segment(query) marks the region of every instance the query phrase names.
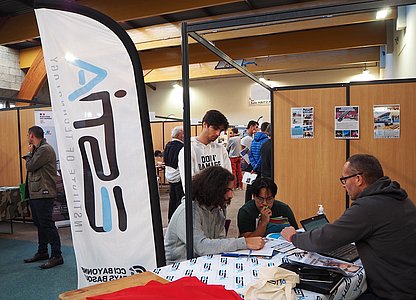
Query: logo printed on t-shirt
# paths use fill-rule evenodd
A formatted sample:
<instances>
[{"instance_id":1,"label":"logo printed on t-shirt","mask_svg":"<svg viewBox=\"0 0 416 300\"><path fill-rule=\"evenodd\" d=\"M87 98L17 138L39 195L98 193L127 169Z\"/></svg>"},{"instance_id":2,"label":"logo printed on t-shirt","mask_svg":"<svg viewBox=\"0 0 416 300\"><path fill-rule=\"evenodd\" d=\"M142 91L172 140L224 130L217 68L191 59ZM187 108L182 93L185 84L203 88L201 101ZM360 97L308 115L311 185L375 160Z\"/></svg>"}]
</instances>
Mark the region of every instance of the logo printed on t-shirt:
<instances>
[{"instance_id":1,"label":"logo printed on t-shirt","mask_svg":"<svg viewBox=\"0 0 416 300\"><path fill-rule=\"evenodd\" d=\"M198 163L199 169L200 170L202 170L208 167L215 166L221 166L221 161L217 161L217 155L215 154L211 155L207 155L201 156L201 163Z\"/></svg>"}]
</instances>

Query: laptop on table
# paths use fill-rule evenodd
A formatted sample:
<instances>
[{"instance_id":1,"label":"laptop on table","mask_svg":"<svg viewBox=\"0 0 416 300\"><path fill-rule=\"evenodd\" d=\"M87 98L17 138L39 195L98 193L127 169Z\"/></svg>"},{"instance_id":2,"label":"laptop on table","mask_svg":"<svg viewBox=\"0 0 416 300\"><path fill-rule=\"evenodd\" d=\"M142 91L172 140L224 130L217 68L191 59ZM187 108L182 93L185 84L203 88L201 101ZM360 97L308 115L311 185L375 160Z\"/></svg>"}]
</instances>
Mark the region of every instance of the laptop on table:
<instances>
[{"instance_id":1,"label":"laptop on table","mask_svg":"<svg viewBox=\"0 0 416 300\"><path fill-rule=\"evenodd\" d=\"M359 258L358 252L356 246L353 244L347 244L332 251L326 252L319 252L319 254L346 261L349 262L353 262ZM323 214L301 220L300 222L305 231L310 231L314 229L319 228L329 223L327 217Z\"/></svg>"}]
</instances>

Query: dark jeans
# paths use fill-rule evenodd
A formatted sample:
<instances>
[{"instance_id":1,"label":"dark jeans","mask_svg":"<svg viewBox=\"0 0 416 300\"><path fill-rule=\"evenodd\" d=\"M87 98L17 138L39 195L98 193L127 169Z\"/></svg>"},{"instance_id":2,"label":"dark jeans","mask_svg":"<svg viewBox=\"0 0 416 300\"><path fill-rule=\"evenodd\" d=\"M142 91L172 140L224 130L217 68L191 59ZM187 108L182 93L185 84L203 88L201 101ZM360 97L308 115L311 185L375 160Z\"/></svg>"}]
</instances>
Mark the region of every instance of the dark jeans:
<instances>
[{"instance_id":1,"label":"dark jeans","mask_svg":"<svg viewBox=\"0 0 416 300\"><path fill-rule=\"evenodd\" d=\"M169 183L170 187L170 195L168 213L168 220L170 221L171 218L177 207L180 205L182 197L184 196L184 193L181 181L177 182L179 183Z\"/></svg>"},{"instance_id":2,"label":"dark jeans","mask_svg":"<svg viewBox=\"0 0 416 300\"><path fill-rule=\"evenodd\" d=\"M30 199L30 206L34 223L38 230L38 253L41 254L48 253L48 244L51 244L51 257L61 256L61 244L59 234L54 222L52 219L52 214L54 199Z\"/></svg>"}]
</instances>

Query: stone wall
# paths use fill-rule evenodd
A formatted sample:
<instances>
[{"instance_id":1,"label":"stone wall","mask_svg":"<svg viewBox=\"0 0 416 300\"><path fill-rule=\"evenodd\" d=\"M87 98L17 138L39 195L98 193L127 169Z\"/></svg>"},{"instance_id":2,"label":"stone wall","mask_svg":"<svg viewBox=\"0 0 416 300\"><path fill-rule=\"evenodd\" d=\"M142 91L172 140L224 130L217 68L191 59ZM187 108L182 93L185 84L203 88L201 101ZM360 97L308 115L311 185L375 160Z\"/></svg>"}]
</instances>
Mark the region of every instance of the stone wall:
<instances>
[{"instance_id":1,"label":"stone wall","mask_svg":"<svg viewBox=\"0 0 416 300\"><path fill-rule=\"evenodd\" d=\"M19 51L17 50L2 46L0 46L0 96L6 97L10 97L10 94L16 94L20 89L24 76L24 72L20 70L19 59Z\"/></svg>"}]
</instances>

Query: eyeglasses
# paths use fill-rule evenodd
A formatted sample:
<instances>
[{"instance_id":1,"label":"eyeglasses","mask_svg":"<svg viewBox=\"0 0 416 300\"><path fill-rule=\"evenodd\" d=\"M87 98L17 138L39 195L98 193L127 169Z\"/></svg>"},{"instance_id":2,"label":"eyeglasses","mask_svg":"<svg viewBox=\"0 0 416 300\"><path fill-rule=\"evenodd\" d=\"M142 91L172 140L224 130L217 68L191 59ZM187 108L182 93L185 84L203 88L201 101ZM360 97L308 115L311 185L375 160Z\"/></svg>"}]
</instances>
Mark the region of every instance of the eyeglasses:
<instances>
[{"instance_id":1,"label":"eyeglasses","mask_svg":"<svg viewBox=\"0 0 416 300\"><path fill-rule=\"evenodd\" d=\"M274 201L274 196L269 196L265 198L259 196L255 196L255 200L260 203L261 203L265 202L270 204L271 203Z\"/></svg>"},{"instance_id":2,"label":"eyeglasses","mask_svg":"<svg viewBox=\"0 0 416 300\"><path fill-rule=\"evenodd\" d=\"M353 177L364 174L361 172L359 173L357 173L352 175L341 177L339 179L342 185L345 185L346 184L346 180Z\"/></svg>"}]
</instances>

